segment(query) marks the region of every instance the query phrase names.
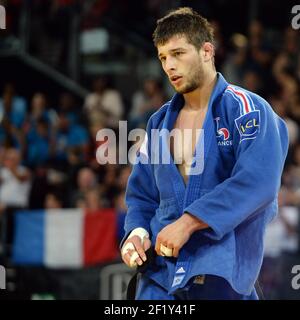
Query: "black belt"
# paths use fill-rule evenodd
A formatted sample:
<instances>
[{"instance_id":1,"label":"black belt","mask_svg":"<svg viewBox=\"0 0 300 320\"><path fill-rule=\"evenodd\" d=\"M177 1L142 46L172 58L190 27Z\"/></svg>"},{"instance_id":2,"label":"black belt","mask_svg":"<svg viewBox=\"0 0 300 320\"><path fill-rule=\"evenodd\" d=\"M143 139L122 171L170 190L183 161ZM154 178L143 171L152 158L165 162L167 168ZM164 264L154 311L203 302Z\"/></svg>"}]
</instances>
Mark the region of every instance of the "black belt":
<instances>
[{"instance_id":1,"label":"black belt","mask_svg":"<svg viewBox=\"0 0 300 320\"><path fill-rule=\"evenodd\" d=\"M135 300L135 295L136 293L138 276L146 271L147 268L150 263L152 263L156 255L156 251L155 250L152 246L146 251L145 252L147 259L142 265L137 267L136 272L131 279L128 284L127 291L127 300Z\"/></svg>"}]
</instances>

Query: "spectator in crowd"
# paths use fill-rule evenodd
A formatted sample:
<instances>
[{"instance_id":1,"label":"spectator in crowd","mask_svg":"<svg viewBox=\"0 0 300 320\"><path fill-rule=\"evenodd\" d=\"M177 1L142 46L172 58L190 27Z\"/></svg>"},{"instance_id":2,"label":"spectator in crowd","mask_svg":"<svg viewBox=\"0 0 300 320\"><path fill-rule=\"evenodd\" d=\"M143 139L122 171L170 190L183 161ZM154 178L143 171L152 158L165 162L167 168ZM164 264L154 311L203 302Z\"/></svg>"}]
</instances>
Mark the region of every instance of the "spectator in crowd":
<instances>
[{"instance_id":1,"label":"spectator in crowd","mask_svg":"<svg viewBox=\"0 0 300 320\"><path fill-rule=\"evenodd\" d=\"M271 47L266 37L267 32L261 22L256 20L250 22L248 30L248 37L249 41L248 54L247 64L258 71L264 71L269 65L271 61Z\"/></svg>"},{"instance_id":2,"label":"spectator in crowd","mask_svg":"<svg viewBox=\"0 0 300 320\"><path fill-rule=\"evenodd\" d=\"M297 254L298 240L297 232L298 234L299 215L298 208L291 206L285 206L281 199L278 200L280 205L278 215L271 223L267 229L265 237L265 254L260 276L260 282L263 286L264 295L266 299L285 299L283 289L287 287L286 282L285 284L286 278L282 275L285 273L284 266L286 262L287 255L293 255Z\"/></svg>"},{"instance_id":3,"label":"spectator in crowd","mask_svg":"<svg viewBox=\"0 0 300 320\"><path fill-rule=\"evenodd\" d=\"M264 90L263 92L263 87L262 80L258 72L249 69L245 71L243 76L242 85L244 87L248 90L254 92L259 95L264 96L266 96Z\"/></svg>"},{"instance_id":4,"label":"spectator in crowd","mask_svg":"<svg viewBox=\"0 0 300 320\"><path fill-rule=\"evenodd\" d=\"M50 149L51 137L48 122L43 119L39 119L36 124L36 129L32 128L28 133L26 137L26 156L25 154L26 163L30 168L34 168L38 165L46 164L50 157Z\"/></svg>"},{"instance_id":5,"label":"spectator in crowd","mask_svg":"<svg viewBox=\"0 0 300 320\"><path fill-rule=\"evenodd\" d=\"M102 182L101 180L102 192L104 196L107 201L107 206L109 207L113 207L114 203L114 199L115 195L119 192L119 189L117 185L118 177L118 166L113 164L107 164L105 167L105 172Z\"/></svg>"},{"instance_id":6,"label":"spectator in crowd","mask_svg":"<svg viewBox=\"0 0 300 320\"><path fill-rule=\"evenodd\" d=\"M90 121L95 117L101 119L103 126L111 128L118 128L119 121L121 120L124 113L124 107L122 99L120 94L117 90L110 88L109 81L107 77L98 77L93 83L93 92L87 95L84 105L84 109L87 114L88 121Z\"/></svg>"},{"instance_id":7,"label":"spectator in crowd","mask_svg":"<svg viewBox=\"0 0 300 320\"><path fill-rule=\"evenodd\" d=\"M102 166L100 166L98 160L97 162L96 153L98 148L102 143L103 145L103 141L97 141L97 134L100 130L105 128L103 125L102 120L98 118L93 118L88 124L89 140L87 154L87 161L89 165L93 170L97 171L101 170Z\"/></svg>"},{"instance_id":8,"label":"spectator in crowd","mask_svg":"<svg viewBox=\"0 0 300 320\"><path fill-rule=\"evenodd\" d=\"M77 203L78 199L79 200L85 199L85 196L87 192L91 189L97 188L97 179L95 174L92 169L86 167L79 170L77 178L77 186L73 191L70 196L71 202L71 206L75 207Z\"/></svg>"},{"instance_id":9,"label":"spectator in crowd","mask_svg":"<svg viewBox=\"0 0 300 320\"><path fill-rule=\"evenodd\" d=\"M156 111L164 102L166 98L165 94L163 91L161 82L158 79L149 78L144 81L143 89L134 93L132 100L132 105L129 116L129 122L130 120L129 126L131 129L140 128L145 128L148 120L152 113Z\"/></svg>"},{"instance_id":10,"label":"spectator in crowd","mask_svg":"<svg viewBox=\"0 0 300 320\"><path fill-rule=\"evenodd\" d=\"M20 152L16 149L11 148L6 150L4 155L3 166L0 170L0 179L1 184L0 191L0 205L1 211L5 210L7 207L20 208L24 208L28 207L29 195L31 183L31 175L29 170L25 167L21 165L21 156Z\"/></svg>"},{"instance_id":11,"label":"spectator in crowd","mask_svg":"<svg viewBox=\"0 0 300 320\"><path fill-rule=\"evenodd\" d=\"M88 133L86 129L82 126L78 124L72 124L66 113L60 111L57 126L55 130L55 144L52 151L53 160L60 168L65 169L67 165L67 153L69 149L75 147L79 148L82 155L85 158L88 146Z\"/></svg>"},{"instance_id":12,"label":"spectator in crowd","mask_svg":"<svg viewBox=\"0 0 300 320\"><path fill-rule=\"evenodd\" d=\"M279 206L300 206L300 143L298 142L293 149L293 154L292 163L288 166L286 168L283 174L282 184L279 195Z\"/></svg>"},{"instance_id":13,"label":"spectator in crowd","mask_svg":"<svg viewBox=\"0 0 300 320\"><path fill-rule=\"evenodd\" d=\"M289 72L282 66L278 66L282 63L284 63L284 56L281 56L275 61L273 71L274 69L274 75L277 82L280 88L281 98L286 103L290 104L297 98L298 94L298 85L297 80L294 75ZM285 69L279 69L279 68L283 68L282 67ZM276 70L277 67L278 69Z\"/></svg>"},{"instance_id":14,"label":"spectator in crowd","mask_svg":"<svg viewBox=\"0 0 300 320\"><path fill-rule=\"evenodd\" d=\"M59 195L53 192L52 193L48 193L45 198L45 203L44 205L45 209L62 209L63 207L63 201Z\"/></svg>"},{"instance_id":15,"label":"spectator in crowd","mask_svg":"<svg viewBox=\"0 0 300 320\"><path fill-rule=\"evenodd\" d=\"M287 66L286 66L288 70L292 70L297 77L300 78L300 47L299 42L300 44L300 39L299 32L289 26L285 29L283 39L283 44L281 53L287 57Z\"/></svg>"},{"instance_id":16,"label":"spectator in crowd","mask_svg":"<svg viewBox=\"0 0 300 320\"><path fill-rule=\"evenodd\" d=\"M0 100L0 114L2 118L7 118L13 126L17 128L21 128L25 120L25 118L27 110L27 105L26 101L23 97L16 95L15 88L13 84L9 83L7 83L4 88L2 97Z\"/></svg>"},{"instance_id":17,"label":"spectator in crowd","mask_svg":"<svg viewBox=\"0 0 300 320\"><path fill-rule=\"evenodd\" d=\"M84 160L81 153L81 148L76 147L72 147L68 149L67 158L68 165L67 168L68 183L70 191L71 192L74 188L77 182L77 177L79 172L82 168L86 167L87 163Z\"/></svg>"},{"instance_id":18,"label":"spectator in crowd","mask_svg":"<svg viewBox=\"0 0 300 320\"><path fill-rule=\"evenodd\" d=\"M2 97L0 100L0 144L7 148L11 148L11 147L19 149L23 154L24 144L24 135L22 131L22 127L24 123L25 119L27 106L26 101L24 98L16 95L14 86L11 84L6 84L4 88Z\"/></svg>"},{"instance_id":19,"label":"spectator in crowd","mask_svg":"<svg viewBox=\"0 0 300 320\"><path fill-rule=\"evenodd\" d=\"M102 196L100 192L99 188L95 187L90 189L85 192L84 201L85 199L85 209L88 209L89 212L94 212L99 210L103 208L103 205Z\"/></svg>"},{"instance_id":20,"label":"spectator in crowd","mask_svg":"<svg viewBox=\"0 0 300 320\"><path fill-rule=\"evenodd\" d=\"M278 97L272 96L269 100L275 111L280 117L284 119L287 125L289 133L289 141L290 147L295 145L299 137L299 128L296 121L292 119L289 115L289 113L288 106Z\"/></svg>"},{"instance_id":21,"label":"spectator in crowd","mask_svg":"<svg viewBox=\"0 0 300 320\"><path fill-rule=\"evenodd\" d=\"M10 121L8 118L3 118L0 127L0 143L3 147L8 148L16 148L22 151L20 152L23 153L24 147L24 135L22 131L14 126Z\"/></svg>"},{"instance_id":22,"label":"spectator in crowd","mask_svg":"<svg viewBox=\"0 0 300 320\"><path fill-rule=\"evenodd\" d=\"M0 217L1 223L4 229L2 238L4 243L5 253L9 255L11 247L14 229L13 228L13 215L16 210L27 208L29 203L29 196L31 185L31 173L27 168L21 165L21 154L19 150L11 148L5 150L2 166L0 169Z\"/></svg>"},{"instance_id":23,"label":"spectator in crowd","mask_svg":"<svg viewBox=\"0 0 300 320\"><path fill-rule=\"evenodd\" d=\"M230 82L240 84L241 86L242 82L243 76L245 69L247 54L248 41L247 37L241 34L235 34L231 37L230 42L232 49L226 54L224 63L221 67L222 72L226 78L228 78Z\"/></svg>"},{"instance_id":24,"label":"spectator in crowd","mask_svg":"<svg viewBox=\"0 0 300 320\"><path fill-rule=\"evenodd\" d=\"M59 96L58 110L65 113L69 120L72 125L78 123L79 121L79 112L77 112L75 99L73 95L71 93L65 92Z\"/></svg>"},{"instance_id":25,"label":"spectator in crowd","mask_svg":"<svg viewBox=\"0 0 300 320\"><path fill-rule=\"evenodd\" d=\"M54 137L54 127L57 121L57 115L55 110L48 107L48 103L47 98L45 94L41 92L37 92L32 95L30 112L26 118L26 122L23 127L23 131L25 135L24 155L27 165L31 167L42 164L46 163L50 159L50 155L51 151L55 144Z\"/></svg>"},{"instance_id":26,"label":"spectator in crowd","mask_svg":"<svg viewBox=\"0 0 300 320\"><path fill-rule=\"evenodd\" d=\"M45 94L40 92L36 92L33 96L31 101L31 105L30 112L27 119L27 125L30 129L34 129L38 120L42 120L41 119L50 123L51 119L47 104L47 98Z\"/></svg>"},{"instance_id":27,"label":"spectator in crowd","mask_svg":"<svg viewBox=\"0 0 300 320\"><path fill-rule=\"evenodd\" d=\"M126 188L127 182L132 169L131 166L130 166L127 165L121 168L120 167L120 172L117 181L116 179L116 184L119 189L123 192Z\"/></svg>"}]
</instances>

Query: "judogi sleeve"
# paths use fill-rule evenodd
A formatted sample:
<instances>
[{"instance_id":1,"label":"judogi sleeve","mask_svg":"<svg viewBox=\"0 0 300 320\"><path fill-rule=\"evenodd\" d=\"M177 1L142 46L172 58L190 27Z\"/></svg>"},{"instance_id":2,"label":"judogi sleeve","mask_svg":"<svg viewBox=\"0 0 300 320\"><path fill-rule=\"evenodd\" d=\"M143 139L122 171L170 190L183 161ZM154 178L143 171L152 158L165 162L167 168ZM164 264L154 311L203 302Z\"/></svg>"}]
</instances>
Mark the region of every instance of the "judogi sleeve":
<instances>
[{"instance_id":1,"label":"judogi sleeve","mask_svg":"<svg viewBox=\"0 0 300 320\"><path fill-rule=\"evenodd\" d=\"M159 192L157 188L150 157L151 153L150 150L151 142L150 142L152 122L151 117L147 125L146 134L137 156L136 162L133 167L130 177L129 176L126 192L125 201L128 209L125 221L125 235L120 245L121 246L132 230L139 227L144 228L150 235L150 221L159 205Z\"/></svg>"},{"instance_id":2,"label":"judogi sleeve","mask_svg":"<svg viewBox=\"0 0 300 320\"><path fill-rule=\"evenodd\" d=\"M215 240L220 240L223 236L232 231L240 224L246 220L258 214L268 206L277 196L281 181L281 176L288 147L288 135L286 126L283 120L278 117L267 103L263 100L256 105L256 110L241 116L238 114L232 114L233 140L236 161L232 171L231 176L218 185L212 190L185 208L184 211L190 213L209 225L210 228L202 230L205 235Z\"/></svg>"}]
</instances>

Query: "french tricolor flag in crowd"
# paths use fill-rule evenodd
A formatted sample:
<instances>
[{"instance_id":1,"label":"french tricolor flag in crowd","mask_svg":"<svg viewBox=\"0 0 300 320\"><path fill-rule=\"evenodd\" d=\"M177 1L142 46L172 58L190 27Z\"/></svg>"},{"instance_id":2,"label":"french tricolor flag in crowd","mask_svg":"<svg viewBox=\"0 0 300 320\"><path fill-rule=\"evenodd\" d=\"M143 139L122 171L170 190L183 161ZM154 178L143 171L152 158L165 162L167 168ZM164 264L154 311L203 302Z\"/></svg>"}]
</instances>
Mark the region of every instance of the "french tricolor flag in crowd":
<instances>
[{"instance_id":1,"label":"french tricolor flag in crowd","mask_svg":"<svg viewBox=\"0 0 300 320\"><path fill-rule=\"evenodd\" d=\"M42 265L51 268L77 268L115 260L118 256L118 241L117 232L118 226L117 215L114 209L105 209L95 212L90 212L79 209L50 209L52 210L20 211L15 214L15 226L12 259L15 264L24 265Z\"/></svg>"}]
</instances>

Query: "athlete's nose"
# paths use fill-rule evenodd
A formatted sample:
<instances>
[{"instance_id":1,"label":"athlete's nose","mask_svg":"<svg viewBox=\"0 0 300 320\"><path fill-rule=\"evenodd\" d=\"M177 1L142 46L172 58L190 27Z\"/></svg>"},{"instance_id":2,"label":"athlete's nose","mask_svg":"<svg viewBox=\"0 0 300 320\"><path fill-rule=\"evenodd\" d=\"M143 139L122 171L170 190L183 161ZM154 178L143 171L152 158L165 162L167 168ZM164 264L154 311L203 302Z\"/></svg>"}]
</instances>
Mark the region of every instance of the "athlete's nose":
<instances>
[{"instance_id":1,"label":"athlete's nose","mask_svg":"<svg viewBox=\"0 0 300 320\"><path fill-rule=\"evenodd\" d=\"M166 71L169 75L171 70L172 71L176 70L176 66L175 59L172 57L168 57L167 59L166 57L165 68Z\"/></svg>"}]
</instances>

